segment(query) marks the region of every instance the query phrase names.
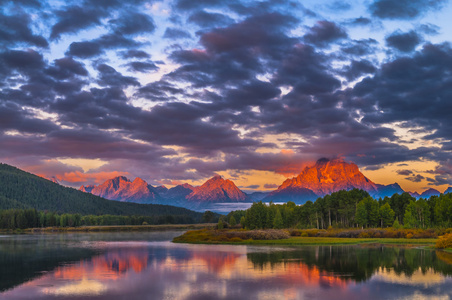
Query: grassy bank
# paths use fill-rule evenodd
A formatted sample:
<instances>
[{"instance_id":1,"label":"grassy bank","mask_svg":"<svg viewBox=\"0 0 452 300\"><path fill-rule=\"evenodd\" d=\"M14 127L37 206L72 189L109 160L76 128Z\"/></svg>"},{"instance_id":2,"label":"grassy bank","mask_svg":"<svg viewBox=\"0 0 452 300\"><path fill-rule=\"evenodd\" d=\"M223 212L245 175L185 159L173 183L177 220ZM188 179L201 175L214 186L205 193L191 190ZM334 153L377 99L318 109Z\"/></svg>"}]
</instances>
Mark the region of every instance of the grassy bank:
<instances>
[{"instance_id":1,"label":"grassy bank","mask_svg":"<svg viewBox=\"0 0 452 300\"><path fill-rule=\"evenodd\" d=\"M189 230L210 228L214 228L217 224L204 223L206 224L177 224L155 225L124 225L102 226L91 226L69 227L52 227L36 228L9 230L4 230L0 231L2 233L12 233L10 234L19 233L60 233L68 232L66 233L75 232L109 232L132 231L149 231L172 230Z\"/></svg>"},{"instance_id":2,"label":"grassy bank","mask_svg":"<svg viewBox=\"0 0 452 300\"><path fill-rule=\"evenodd\" d=\"M374 243L388 244L425 245L432 245L436 243L437 238L362 238L358 237L354 238L344 237L305 236L291 236L289 230L255 230L251 231L241 230L222 230L203 229L199 230L191 230L178 237L174 238L173 242L180 243L205 244L226 244L249 245L328 245L351 244Z\"/></svg>"}]
</instances>

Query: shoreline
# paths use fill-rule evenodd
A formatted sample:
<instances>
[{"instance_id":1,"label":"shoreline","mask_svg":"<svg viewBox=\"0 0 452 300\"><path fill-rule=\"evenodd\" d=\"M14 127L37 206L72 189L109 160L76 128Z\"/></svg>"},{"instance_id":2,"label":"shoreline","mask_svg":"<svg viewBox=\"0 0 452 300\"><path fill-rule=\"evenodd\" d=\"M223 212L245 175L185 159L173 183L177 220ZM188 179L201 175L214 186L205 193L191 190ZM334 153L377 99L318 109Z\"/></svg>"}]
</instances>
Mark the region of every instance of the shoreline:
<instances>
[{"instance_id":1,"label":"shoreline","mask_svg":"<svg viewBox=\"0 0 452 300\"><path fill-rule=\"evenodd\" d=\"M33 228L10 230L0 230L0 233L5 234L29 234L52 233L66 233L89 232L116 232L139 231L153 231L176 230L181 230L212 229L217 225L214 223L203 223L201 224L173 224L151 225L109 225L91 226L69 227L55 227Z\"/></svg>"},{"instance_id":2,"label":"shoreline","mask_svg":"<svg viewBox=\"0 0 452 300\"><path fill-rule=\"evenodd\" d=\"M181 235L172 239L174 243L201 244L210 244L241 245L269 245L292 246L317 245L347 245L370 244L385 244L418 245L434 246L438 238L360 238L338 237L314 237L288 236L284 238L268 239L252 239L254 238L243 239L236 237L228 237L227 234L239 232L245 234L250 233L250 231L227 231L202 229L188 231Z\"/></svg>"}]
</instances>

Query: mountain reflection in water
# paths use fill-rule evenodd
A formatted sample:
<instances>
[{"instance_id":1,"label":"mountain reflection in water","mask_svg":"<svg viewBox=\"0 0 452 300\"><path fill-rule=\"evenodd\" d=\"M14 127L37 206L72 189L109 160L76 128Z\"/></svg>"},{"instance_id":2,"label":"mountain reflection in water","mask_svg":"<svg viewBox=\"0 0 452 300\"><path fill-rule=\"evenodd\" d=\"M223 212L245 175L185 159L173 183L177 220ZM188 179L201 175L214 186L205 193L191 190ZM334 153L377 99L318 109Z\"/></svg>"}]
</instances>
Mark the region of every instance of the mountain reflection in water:
<instances>
[{"instance_id":1,"label":"mountain reflection in water","mask_svg":"<svg viewBox=\"0 0 452 300\"><path fill-rule=\"evenodd\" d=\"M124 236L119 240L115 237L95 239L82 243L56 239L51 242L38 245L38 259L33 260L28 251L21 251L21 247L31 247L26 238L13 242L1 241L0 254L0 276L6 277L7 268L13 268L5 259L14 259L16 266L31 264L17 273L14 282L0 293L0 299L84 299L89 298L106 299L320 299L449 299L452 295L452 254L425 249L390 246L330 246L288 247L264 247L213 245L193 245L175 244L157 239L155 234L137 240L138 235L132 236L129 241ZM40 267L51 263L50 257L57 253L72 252L53 263L51 269ZM45 265L39 262L44 259ZM14 253L7 251L13 249Z\"/></svg>"}]
</instances>

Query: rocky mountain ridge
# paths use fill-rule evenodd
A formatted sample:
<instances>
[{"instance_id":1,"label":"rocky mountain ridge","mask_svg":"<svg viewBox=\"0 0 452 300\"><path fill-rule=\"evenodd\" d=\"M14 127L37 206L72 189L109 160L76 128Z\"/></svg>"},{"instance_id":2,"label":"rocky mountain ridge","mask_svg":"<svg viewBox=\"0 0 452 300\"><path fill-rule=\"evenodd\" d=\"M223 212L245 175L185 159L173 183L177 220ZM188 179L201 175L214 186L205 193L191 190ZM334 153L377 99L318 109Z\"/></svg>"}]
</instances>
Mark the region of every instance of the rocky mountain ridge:
<instances>
[{"instance_id":1,"label":"rocky mountain ridge","mask_svg":"<svg viewBox=\"0 0 452 300\"><path fill-rule=\"evenodd\" d=\"M249 195L240 190L231 180L225 179L218 175L211 178L200 186L194 187L187 183L175 186L169 189L164 186L153 187L137 176L133 182L122 176L111 179L98 186L82 186L80 190L109 199L128 202L166 204L198 209L209 207L216 203L243 203L256 201L275 202L283 202L292 201L298 204L302 204L309 200L313 201L319 197L341 190L361 189L366 191L375 198L389 196L389 197L396 193L400 194L405 192L397 183L386 185L376 184L362 174L356 164L339 159L330 159L321 158L313 165L304 168L298 176L286 180L275 190L269 193L258 192ZM424 198L441 193L434 189L428 189L420 195L416 193L411 195L417 198ZM452 186L447 191L452 192Z\"/></svg>"}]
</instances>

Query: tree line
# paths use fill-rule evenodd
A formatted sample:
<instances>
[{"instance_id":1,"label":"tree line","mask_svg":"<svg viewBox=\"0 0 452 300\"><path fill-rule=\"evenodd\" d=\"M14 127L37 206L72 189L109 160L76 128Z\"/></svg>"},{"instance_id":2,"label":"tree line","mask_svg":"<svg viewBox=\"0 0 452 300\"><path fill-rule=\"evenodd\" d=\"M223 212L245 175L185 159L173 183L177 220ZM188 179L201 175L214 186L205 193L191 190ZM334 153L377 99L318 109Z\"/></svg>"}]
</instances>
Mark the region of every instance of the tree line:
<instances>
[{"instance_id":1,"label":"tree line","mask_svg":"<svg viewBox=\"0 0 452 300\"><path fill-rule=\"evenodd\" d=\"M221 219L222 224L240 223L246 229L284 228L310 228L325 229L329 227L342 228L349 228L398 227L413 228L452 227L452 194L443 194L426 199L422 198L418 200L407 193L399 194L377 199L372 198L366 191L355 189L348 191L343 190L318 198L315 202L309 201L299 206L292 202L281 204L255 202L248 210L234 211Z\"/></svg>"},{"instance_id":2,"label":"tree line","mask_svg":"<svg viewBox=\"0 0 452 300\"><path fill-rule=\"evenodd\" d=\"M0 210L0 229L12 229L10 230L42 227L71 227L88 226L111 225L140 225L147 224L151 225L166 224L191 224L196 222L192 217L185 215L171 215L149 216L130 216L108 215L87 215L83 216L79 214L58 214L53 212L39 211L35 209L11 209L7 210Z\"/></svg>"},{"instance_id":3,"label":"tree line","mask_svg":"<svg viewBox=\"0 0 452 300\"><path fill-rule=\"evenodd\" d=\"M170 215L177 216L185 215L187 218L191 218L200 223L203 213L192 211L185 208L167 205L153 204L144 204L132 203L109 200L71 188L62 186L45 179L8 165L0 163L0 209L35 209L42 211L54 212L60 214L103 215L140 216L158 217L165 218Z\"/></svg>"}]
</instances>

